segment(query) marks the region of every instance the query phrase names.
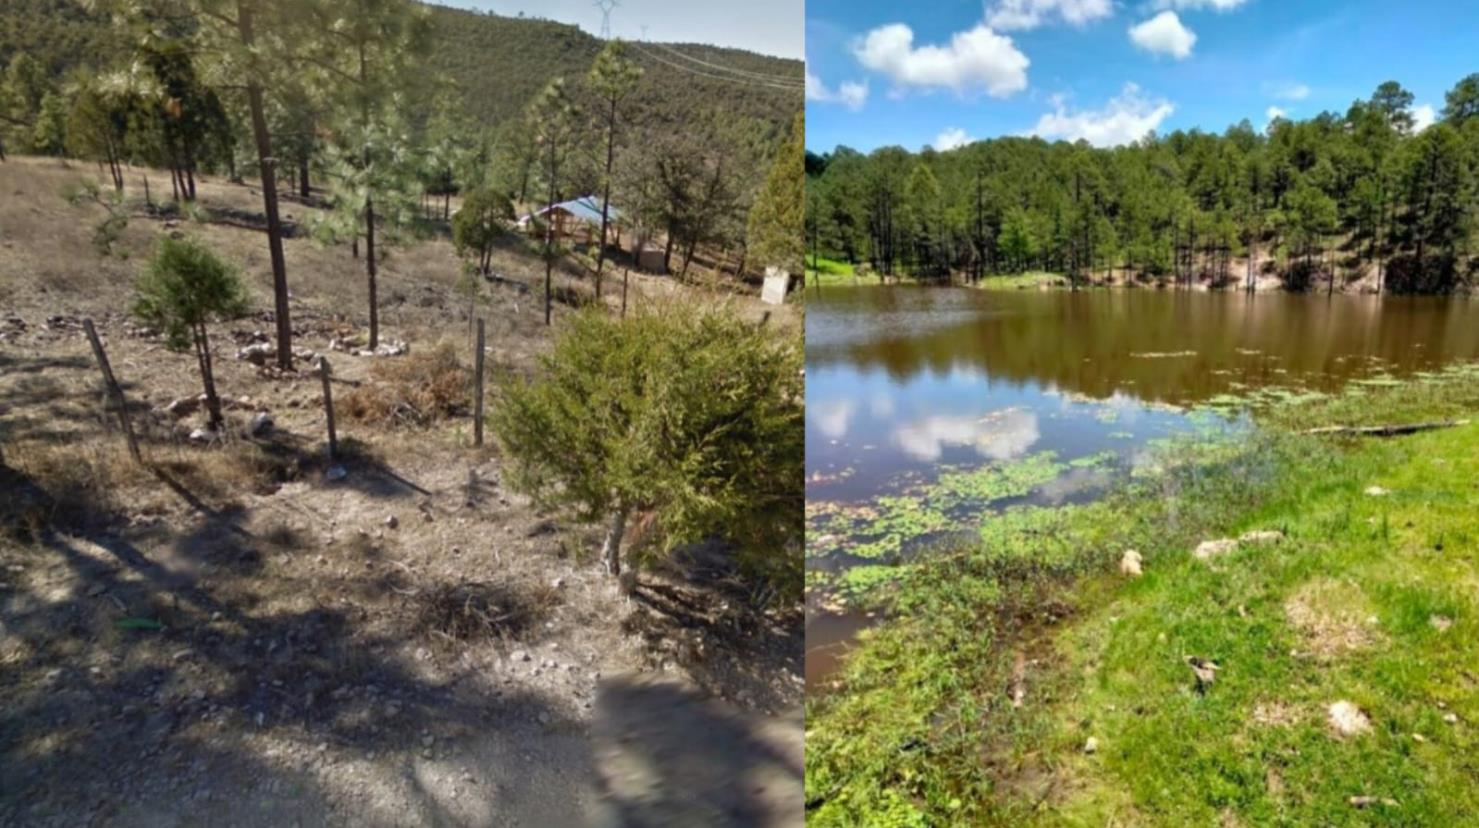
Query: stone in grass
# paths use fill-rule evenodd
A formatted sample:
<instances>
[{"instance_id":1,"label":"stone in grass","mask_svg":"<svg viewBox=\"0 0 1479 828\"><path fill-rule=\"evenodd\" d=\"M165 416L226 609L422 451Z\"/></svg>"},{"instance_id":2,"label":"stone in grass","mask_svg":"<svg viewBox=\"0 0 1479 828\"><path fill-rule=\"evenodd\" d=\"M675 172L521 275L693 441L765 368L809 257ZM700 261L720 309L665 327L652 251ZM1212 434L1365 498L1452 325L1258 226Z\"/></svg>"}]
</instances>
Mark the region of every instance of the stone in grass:
<instances>
[{"instance_id":1,"label":"stone in grass","mask_svg":"<svg viewBox=\"0 0 1479 828\"><path fill-rule=\"evenodd\" d=\"M1082 750L1086 754L1096 754L1098 747L1098 741L1096 737L1091 736L1087 738Z\"/></svg>"},{"instance_id":2,"label":"stone in grass","mask_svg":"<svg viewBox=\"0 0 1479 828\"><path fill-rule=\"evenodd\" d=\"M1367 808L1378 804L1390 807L1396 807L1399 803L1395 799L1388 797L1379 797L1364 795L1350 796L1348 802L1353 806L1359 809Z\"/></svg>"},{"instance_id":3,"label":"stone in grass","mask_svg":"<svg viewBox=\"0 0 1479 828\"><path fill-rule=\"evenodd\" d=\"M1229 538L1204 541L1197 546L1192 555L1198 560L1207 561L1234 551L1238 545L1238 540Z\"/></svg>"},{"instance_id":4,"label":"stone in grass","mask_svg":"<svg viewBox=\"0 0 1479 828\"><path fill-rule=\"evenodd\" d=\"M1370 732L1371 728L1369 716L1351 701L1341 700L1331 704L1328 709L1328 719L1331 726L1337 734L1343 737L1348 736L1354 736Z\"/></svg>"},{"instance_id":5,"label":"stone in grass","mask_svg":"<svg viewBox=\"0 0 1479 828\"><path fill-rule=\"evenodd\" d=\"M1373 485L1364 490L1365 495L1373 497L1381 497L1390 494L1390 490L1384 488L1378 485Z\"/></svg>"},{"instance_id":6,"label":"stone in grass","mask_svg":"<svg viewBox=\"0 0 1479 828\"><path fill-rule=\"evenodd\" d=\"M271 433L274 427L274 422L269 412L262 411L257 413L252 419L248 428L249 435L253 437L261 437Z\"/></svg>"},{"instance_id":7,"label":"stone in grass","mask_svg":"<svg viewBox=\"0 0 1479 828\"><path fill-rule=\"evenodd\" d=\"M346 469L342 466L337 465L329 468L325 473L325 479L330 482L335 482L343 480L347 477L348 473Z\"/></svg>"},{"instance_id":8,"label":"stone in grass","mask_svg":"<svg viewBox=\"0 0 1479 828\"><path fill-rule=\"evenodd\" d=\"M1451 627L1453 623L1452 619L1446 616L1436 614L1429 617L1429 622L1432 627L1439 632L1445 632Z\"/></svg>"},{"instance_id":9,"label":"stone in grass","mask_svg":"<svg viewBox=\"0 0 1479 828\"><path fill-rule=\"evenodd\" d=\"M1142 568L1143 556L1137 551L1132 549L1126 551L1123 555L1119 565L1121 573L1129 577L1140 577L1143 573Z\"/></svg>"},{"instance_id":10,"label":"stone in grass","mask_svg":"<svg viewBox=\"0 0 1479 828\"><path fill-rule=\"evenodd\" d=\"M198 443L210 443L215 441L220 437L217 431L208 427L200 427L191 431L188 438L191 442Z\"/></svg>"}]
</instances>

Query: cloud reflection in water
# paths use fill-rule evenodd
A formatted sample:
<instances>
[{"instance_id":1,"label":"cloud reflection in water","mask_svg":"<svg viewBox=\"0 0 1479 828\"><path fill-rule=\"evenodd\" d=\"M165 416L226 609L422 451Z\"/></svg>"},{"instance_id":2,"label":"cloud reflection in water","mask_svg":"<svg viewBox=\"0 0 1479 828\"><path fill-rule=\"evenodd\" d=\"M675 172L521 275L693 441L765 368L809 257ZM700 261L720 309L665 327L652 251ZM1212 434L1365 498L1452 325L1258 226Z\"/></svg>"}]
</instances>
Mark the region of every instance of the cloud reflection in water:
<instances>
[{"instance_id":1,"label":"cloud reflection in water","mask_svg":"<svg viewBox=\"0 0 1479 828\"><path fill-rule=\"evenodd\" d=\"M1040 439L1037 414L1018 408L1010 408L989 413L983 417L935 415L901 425L893 434L895 445L919 461L937 461L946 446L971 446L983 457L994 460L1006 460L1022 455Z\"/></svg>"}]
</instances>

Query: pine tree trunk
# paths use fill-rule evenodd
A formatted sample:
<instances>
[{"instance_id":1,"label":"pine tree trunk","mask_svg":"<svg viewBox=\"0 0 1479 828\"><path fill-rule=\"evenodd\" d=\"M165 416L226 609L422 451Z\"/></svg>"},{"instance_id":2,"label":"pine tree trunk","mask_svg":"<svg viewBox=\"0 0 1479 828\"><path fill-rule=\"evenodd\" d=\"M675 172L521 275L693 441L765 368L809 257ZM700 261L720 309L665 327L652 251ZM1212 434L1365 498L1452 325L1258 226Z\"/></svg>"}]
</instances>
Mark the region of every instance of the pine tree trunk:
<instances>
[{"instance_id":1,"label":"pine tree trunk","mask_svg":"<svg viewBox=\"0 0 1479 828\"><path fill-rule=\"evenodd\" d=\"M696 246L696 241L691 241L687 246L685 250L681 272L679 278L680 281L684 281L688 273L690 264L693 258Z\"/></svg>"},{"instance_id":2,"label":"pine tree trunk","mask_svg":"<svg viewBox=\"0 0 1479 828\"><path fill-rule=\"evenodd\" d=\"M215 388L208 336L204 323L196 325L195 337L198 359L203 381L210 428L214 431L219 431L223 421L220 401Z\"/></svg>"},{"instance_id":3,"label":"pine tree trunk","mask_svg":"<svg viewBox=\"0 0 1479 828\"><path fill-rule=\"evenodd\" d=\"M311 195L309 161L308 155L305 153L299 156L298 163L299 193L301 198L305 200L309 199Z\"/></svg>"},{"instance_id":4,"label":"pine tree trunk","mask_svg":"<svg viewBox=\"0 0 1479 828\"><path fill-rule=\"evenodd\" d=\"M278 366L285 371L292 369L291 330L288 289L275 177L275 165L265 113L265 105L262 87L254 80L247 84L248 101L254 137L257 148L273 278L274 306L277 335ZM253 15L251 4L238 3L238 28L243 44L250 50L254 44Z\"/></svg>"},{"instance_id":5,"label":"pine tree trunk","mask_svg":"<svg viewBox=\"0 0 1479 828\"><path fill-rule=\"evenodd\" d=\"M549 168L550 174L546 221L545 260L545 296L544 319L546 326L552 325L552 276L555 224L554 208L557 190L556 185L557 165L555 142L550 140Z\"/></svg>"},{"instance_id":6,"label":"pine tree trunk","mask_svg":"<svg viewBox=\"0 0 1479 828\"><path fill-rule=\"evenodd\" d=\"M368 280L370 333L369 338L369 349L373 351L378 347L378 310L377 287L377 264L375 252L375 218L372 198L367 198L366 207L366 259Z\"/></svg>"},{"instance_id":7,"label":"pine tree trunk","mask_svg":"<svg viewBox=\"0 0 1479 828\"><path fill-rule=\"evenodd\" d=\"M596 294L598 301L602 294L603 268L606 255L606 246L609 221L609 204L612 172L614 161L614 146L616 115L616 98L611 98L607 134L607 148L604 174L601 219L600 242L598 248L597 265L595 277Z\"/></svg>"}]
</instances>

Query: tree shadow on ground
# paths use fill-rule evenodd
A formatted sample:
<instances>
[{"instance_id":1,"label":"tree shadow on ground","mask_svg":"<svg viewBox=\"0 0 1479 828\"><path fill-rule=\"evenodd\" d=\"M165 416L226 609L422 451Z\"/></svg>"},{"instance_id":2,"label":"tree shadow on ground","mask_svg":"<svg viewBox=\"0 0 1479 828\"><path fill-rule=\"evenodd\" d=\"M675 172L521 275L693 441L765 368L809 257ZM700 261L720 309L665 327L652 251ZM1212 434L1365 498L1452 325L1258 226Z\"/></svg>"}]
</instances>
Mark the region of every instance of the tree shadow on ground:
<instances>
[{"instance_id":1,"label":"tree shadow on ground","mask_svg":"<svg viewBox=\"0 0 1479 828\"><path fill-rule=\"evenodd\" d=\"M92 362L81 356L28 357L21 359L0 350L0 375L8 379L0 389L0 440L12 443L33 441L56 444L75 439L79 427L95 428L105 411L97 405L102 398L101 381L95 386L71 387L61 379L65 372L85 371ZM130 401L131 411L142 408Z\"/></svg>"},{"instance_id":2,"label":"tree shadow on ground","mask_svg":"<svg viewBox=\"0 0 1479 828\"><path fill-rule=\"evenodd\" d=\"M598 692L594 730L596 762L624 826L706 826L744 828L803 824L803 757L800 722L744 715L684 687L666 682L623 677L603 681Z\"/></svg>"},{"instance_id":3,"label":"tree shadow on ground","mask_svg":"<svg viewBox=\"0 0 1479 828\"><path fill-rule=\"evenodd\" d=\"M795 754L766 735L767 719L748 719L690 689L610 681L599 691L594 742L584 721L542 694L474 670L430 671L422 660L424 632L410 621L398 628L366 627L365 610L345 587L367 580L362 576L311 576L332 588L318 593L289 581L273 588L306 596L299 601L263 603L260 592L268 586L258 558L241 565L239 548L264 549L274 542L246 531L242 511L205 505L193 527L179 532L159 526L78 536L43 522L30 542L0 538L0 698L0 825L551 825L611 828L619 826L800 824L800 723L794 723ZM3 488L43 501L49 496L37 481L0 467ZM766 821L785 807L775 802L795 802L796 820ZM657 775L633 787L629 769L649 766ZM494 589L488 607L507 603ZM529 623L520 643L543 627Z\"/></svg>"},{"instance_id":4,"label":"tree shadow on ground","mask_svg":"<svg viewBox=\"0 0 1479 828\"><path fill-rule=\"evenodd\" d=\"M0 824L293 824L501 824L497 803L528 768L512 746L490 767L485 746L462 747L495 734L498 741L538 738L537 730L576 730L578 725L547 701L527 692L492 690L471 675L434 680L402 653L406 642L365 633L352 603L264 613L255 608L248 578L217 567L209 578L156 560L165 538L147 548L120 534L77 538L46 527L35 546L0 546L7 579L0 591L0 623L7 632L0 689L8 702L0 713ZM392 788L387 798L348 799L371 789L339 784L334 774L379 755L382 761L366 772ZM569 752L560 759L576 777L595 779L588 755ZM71 577L22 578L18 574L35 565L65 570Z\"/></svg>"},{"instance_id":5,"label":"tree shadow on ground","mask_svg":"<svg viewBox=\"0 0 1479 828\"><path fill-rule=\"evenodd\" d=\"M726 544L711 542L680 549L668 563L640 581L632 595L634 602L650 611L644 615L634 615L628 624L657 650L674 641L679 645L667 649L701 687L714 694L726 693L745 703L775 712L784 708L786 693L772 684L777 676L755 670L756 653L767 653L764 663L785 665L784 673L799 676L804 672L804 623L799 611L783 610L768 612L753 607L754 593L739 573L732 549Z\"/></svg>"}]
</instances>

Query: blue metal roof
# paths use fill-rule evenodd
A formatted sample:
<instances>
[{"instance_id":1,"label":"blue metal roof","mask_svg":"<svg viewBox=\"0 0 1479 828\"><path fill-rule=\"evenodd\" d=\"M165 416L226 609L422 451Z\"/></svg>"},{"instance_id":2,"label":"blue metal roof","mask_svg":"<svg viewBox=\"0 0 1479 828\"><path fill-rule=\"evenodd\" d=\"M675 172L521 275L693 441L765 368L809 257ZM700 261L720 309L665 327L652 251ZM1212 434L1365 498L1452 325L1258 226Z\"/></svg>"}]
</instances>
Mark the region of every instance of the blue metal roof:
<instances>
[{"instance_id":1,"label":"blue metal roof","mask_svg":"<svg viewBox=\"0 0 1479 828\"><path fill-rule=\"evenodd\" d=\"M552 208L546 207L538 211L538 215L544 215L551 209L561 209L584 221L598 224L601 220L601 202L596 196L586 196L580 198L555 204ZM614 222L619 218L619 212L615 207L611 207L608 212L609 219Z\"/></svg>"}]
</instances>

